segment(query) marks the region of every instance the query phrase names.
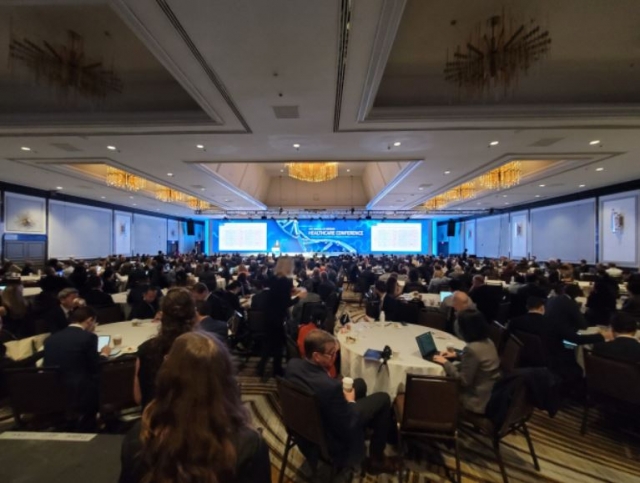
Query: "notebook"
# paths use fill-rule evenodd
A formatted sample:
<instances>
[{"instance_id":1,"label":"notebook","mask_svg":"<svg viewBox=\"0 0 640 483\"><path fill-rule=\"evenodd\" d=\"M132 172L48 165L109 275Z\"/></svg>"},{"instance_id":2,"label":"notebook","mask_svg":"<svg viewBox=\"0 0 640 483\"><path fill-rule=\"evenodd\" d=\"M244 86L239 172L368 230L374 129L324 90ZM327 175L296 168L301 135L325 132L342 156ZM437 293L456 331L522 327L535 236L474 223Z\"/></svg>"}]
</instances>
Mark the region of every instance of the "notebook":
<instances>
[{"instance_id":1,"label":"notebook","mask_svg":"<svg viewBox=\"0 0 640 483\"><path fill-rule=\"evenodd\" d=\"M382 357L382 351L379 350L369 349L364 353L364 359L366 360L379 362Z\"/></svg>"},{"instance_id":2,"label":"notebook","mask_svg":"<svg viewBox=\"0 0 640 483\"><path fill-rule=\"evenodd\" d=\"M438 352L433 336L431 332L426 333L416 337L416 339L422 358L425 360L431 361L434 355L436 355Z\"/></svg>"}]
</instances>

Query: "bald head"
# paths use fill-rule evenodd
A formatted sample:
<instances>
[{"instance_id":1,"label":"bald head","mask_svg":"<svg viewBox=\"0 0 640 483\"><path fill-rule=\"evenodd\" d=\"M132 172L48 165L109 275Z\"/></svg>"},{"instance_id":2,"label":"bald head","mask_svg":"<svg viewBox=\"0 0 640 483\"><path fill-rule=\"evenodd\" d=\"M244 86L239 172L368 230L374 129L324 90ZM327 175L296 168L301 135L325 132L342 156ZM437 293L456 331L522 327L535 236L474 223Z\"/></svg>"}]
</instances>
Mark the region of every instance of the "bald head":
<instances>
[{"instance_id":1,"label":"bald head","mask_svg":"<svg viewBox=\"0 0 640 483\"><path fill-rule=\"evenodd\" d=\"M467 294L461 291L457 291L453 293L452 305L455 311L458 312L471 308L471 300Z\"/></svg>"}]
</instances>

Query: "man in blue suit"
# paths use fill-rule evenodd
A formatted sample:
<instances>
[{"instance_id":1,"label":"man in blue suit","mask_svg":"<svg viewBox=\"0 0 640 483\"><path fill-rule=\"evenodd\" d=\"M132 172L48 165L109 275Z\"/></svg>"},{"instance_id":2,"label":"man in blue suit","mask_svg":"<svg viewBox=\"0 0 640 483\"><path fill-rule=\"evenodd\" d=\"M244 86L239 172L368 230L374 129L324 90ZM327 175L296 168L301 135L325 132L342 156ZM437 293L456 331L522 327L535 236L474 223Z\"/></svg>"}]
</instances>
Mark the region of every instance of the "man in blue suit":
<instances>
[{"instance_id":1,"label":"man in blue suit","mask_svg":"<svg viewBox=\"0 0 640 483\"><path fill-rule=\"evenodd\" d=\"M357 465L364 459L364 431L367 427L373 430L369 450L369 458L366 464L367 471L374 474L385 473L393 473L398 470L397 462L385 456L384 453L391 422L390 399L387 393L377 393L356 399L356 393L362 392L355 387L350 392L344 391L340 380L331 378L328 372L335 360L338 349L337 341L330 333L320 330L316 330L309 333L304 340L306 359L292 359L287 364L286 379L313 393L318 401L329 452L336 465L345 467ZM359 380L360 384L364 385L364 381Z\"/></svg>"}]
</instances>

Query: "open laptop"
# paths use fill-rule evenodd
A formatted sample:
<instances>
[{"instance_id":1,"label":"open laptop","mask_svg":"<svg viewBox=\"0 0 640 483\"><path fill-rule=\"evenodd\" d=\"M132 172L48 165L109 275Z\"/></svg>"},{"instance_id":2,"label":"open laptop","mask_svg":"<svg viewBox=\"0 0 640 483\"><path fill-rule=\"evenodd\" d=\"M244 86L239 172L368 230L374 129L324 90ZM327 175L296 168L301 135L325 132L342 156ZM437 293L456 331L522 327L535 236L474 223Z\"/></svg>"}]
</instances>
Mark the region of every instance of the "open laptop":
<instances>
[{"instance_id":1,"label":"open laptop","mask_svg":"<svg viewBox=\"0 0 640 483\"><path fill-rule=\"evenodd\" d=\"M431 361L434 355L438 355L438 351L431 331L416 337L416 341L418 345L421 355L424 360Z\"/></svg>"},{"instance_id":2,"label":"open laptop","mask_svg":"<svg viewBox=\"0 0 640 483\"><path fill-rule=\"evenodd\" d=\"M453 294L453 292L449 291L441 291L440 294L440 302L443 302L445 298Z\"/></svg>"},{"instance_id":3,"label":"open laptop","mask_svg":"<svg viewBox=\"0 0 640 483\"><path fill-rule=\"evenodd\" d=\"M106 346L110 344L111 336L109 335L99 335L98 338L98 347L97 349L99 353L105 346Z\"/></svg>"}]
</instances>

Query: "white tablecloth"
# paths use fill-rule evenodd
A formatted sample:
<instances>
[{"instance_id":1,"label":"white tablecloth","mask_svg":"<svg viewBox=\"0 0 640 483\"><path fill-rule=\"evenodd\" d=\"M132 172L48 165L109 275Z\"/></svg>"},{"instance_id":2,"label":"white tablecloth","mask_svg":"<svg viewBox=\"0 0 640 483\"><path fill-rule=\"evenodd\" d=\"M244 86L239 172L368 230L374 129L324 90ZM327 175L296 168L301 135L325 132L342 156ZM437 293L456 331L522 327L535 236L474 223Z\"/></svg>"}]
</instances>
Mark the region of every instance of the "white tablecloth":
<instances>
[{"instance_id":1,"label":"white tablecloth","mask_svg":"<svg viewBox=\"0 0 640 483\"><path fill-rule=\"evenodd\" d=\"M24 283L27 282L37 282L41 279L41 275L29 275L25 276L20 276L20 280Z\"/></svg>"},{"instance_id":2,"label":"white tablecloth","mask_svg":"<svg viewBox=\"0 0 640 483\"><path fill-rule=\"evenodd\" d=\"M127 303L127 300L128 292L119 292L121 293L112 294L112 296L114 303L119 304L123 304L123 305Z\"/></svg>"},{"instance_id":3,"label":"white tablecloth","mask_svg":"<svg viewBox=\"0 0 640 483\"><path fill-rule=\"evenodd\" d=\"M439 306L441 302L440 294L434 294L423 293L419 294L421 299L425 304L427 306ZM399 297L406 302L413 300L413 295L410 293L408 294L403 294Z\"/></svg>"},{"instance_id":4,"label":"white tablecloth","mask_svg":"<svg viewBox=\"0 0 640 483\"><path fill-rule=\"evenodd\" d=\"M224 278L218 277L216 280L218 290L219 289L224 289L226 286L226 281Z\"/></svg>"},{"instance_id":5,"label":"white tablecloth","mask_svg":"<svg viewBox=\"0 0 640 483\"><path fill-rule=\"evenodd\" d=\"M404 326L397 323L371 323L363 321L352 325L351 332L338 334L338 338L341 345L341 371L343 375L355 378L362 378L367 384L369 394L376 392L387 392L393 400L397 393L403 392L407 373L440 376L445 374L442 366L422 359L415 337L430 331L433 333L438 351L445 351L448 345L452 345L459 349L464 349L464 342L447 333L421 326L411 324ZM382 350L388 344L394 352L398 351L398 356L388 361L387 367L383 367L378 373L380 362L364 360L364 353L369 349ZM347 336L357 338L355 343L347 343Z\"/></svg>"},{"instance_id":6,"label":"white tablecloth","mask_svg":"<svg viewBox=\"0 0 640 483\"><path fill-rule=\"evenodd\" d=\"M32 297L36 296L42 292L42 289L39 287L26 287L23 289L23 293L24 297Z\"/></svg>"},{"instance_id":7,"label":"white tablecloth","mask_svg":"<svg viewBox=\"0 0 640 483\"><path fill-rule=\"evenodd\" d=\"M138 346L147 340L157 335L161 323L155 323L147 320L142 322L142 326L133 326L131 321L100 325L97 327L95 333L98 335L111 335L111 344L113 347L113 339L114 335L121 335L123 352L135 352Z\"/></svg>"}]
</instances>

